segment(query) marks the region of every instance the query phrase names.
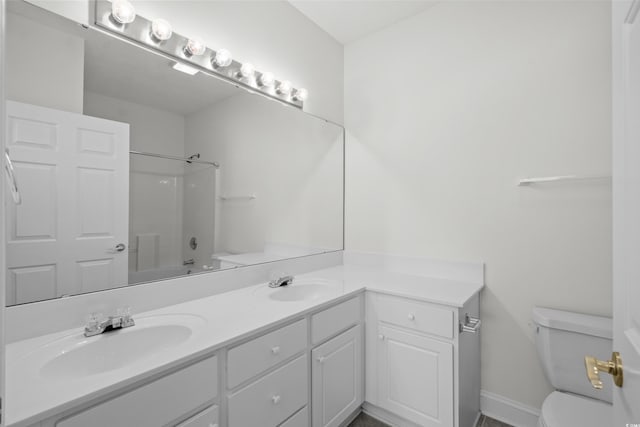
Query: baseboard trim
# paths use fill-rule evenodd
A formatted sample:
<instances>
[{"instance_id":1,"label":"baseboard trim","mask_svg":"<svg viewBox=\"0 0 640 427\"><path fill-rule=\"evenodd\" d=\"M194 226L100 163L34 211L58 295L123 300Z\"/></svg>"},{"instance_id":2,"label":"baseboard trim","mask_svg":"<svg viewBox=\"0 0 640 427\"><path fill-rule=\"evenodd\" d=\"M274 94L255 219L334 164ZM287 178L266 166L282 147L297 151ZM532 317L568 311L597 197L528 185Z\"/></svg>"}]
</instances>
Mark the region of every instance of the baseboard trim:
<instances>
[{"instance_id":1,"label":"baseboard trim","mask_svg":"<svg viewBox=\"0 0 640 427\"><path fill-rule=\"evenodd\" d=\"M355 411L350 414L341 424L340 422L340 427L348 427L358 416L362 412L362 408L358 407Z\"/></svg>"},{"instance_id":2,"label":"baseboard trim","mask_svg":"<svg viewBox=\"0 0 640 427\"><path fill-rule=\"evenodd\" d=\"M479 426L478 425L479 421L482 416L482 412L478 412L478 413L473 424L473 427Z\"/></svg>"},{"instance_id":3,"label":"baseboard trim","mask_svg":"<svg viewBox=\"0 0 640 427\"><path fill-rule=\"evenodd\" d=\"M482 413L487 416L511 425L515 427L536 427L540 413L538 409L532 407L485 390L481 390L480 395L480 408Z\"/></svg>"},{"instance_id":4,"label":"baseboard trim","mask_svg":"<svg viewBox=\"0 0 640 427\"><path fill-rule=\"evenodd\" d=\"M372 417L393 427L421 427L388 411L377 406L371 404L365 401L362 406L363 412Z\"/></svg>"}]
</instances>

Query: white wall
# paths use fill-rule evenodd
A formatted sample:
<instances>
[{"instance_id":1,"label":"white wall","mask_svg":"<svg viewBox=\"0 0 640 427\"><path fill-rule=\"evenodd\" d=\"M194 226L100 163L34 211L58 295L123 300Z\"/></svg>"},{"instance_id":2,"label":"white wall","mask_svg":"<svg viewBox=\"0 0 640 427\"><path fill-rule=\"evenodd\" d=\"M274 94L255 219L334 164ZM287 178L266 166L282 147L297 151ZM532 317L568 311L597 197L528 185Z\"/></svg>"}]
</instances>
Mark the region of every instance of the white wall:
<instances>
[{"instance_id":1,"label":"white wall","mask_svg":"<svg viewBox=\"0 0 640 427\"><path fill-rule=\"evenodd\" d=\"M183 231L182 225L183 209L184 163L172 160L132 155L130 159L129 230L129 262L130 270L136 270L137 241L136 236L149 233L158 235L157 267L182 265ZM84 114L109 119L130 124L130 149L140 151L184 157L184 145L185 117L178 114L90 92L85 92Z\"/></svg>"},{"instance_id":2,"label":"white wall","mask_svg":"<svg viewBox=\"0 0 640 427\"><path fill-rule=\"evenodd\" d=\"M84 74L84 39L56 30L10 12L7 17L6 62L7 99L82 114Z\"/></svg>"},{"instance_id":3,"label":"white wall","mask_svg":"<svg viewBox=\"0 0 640 427\"><path fill-rule=\"evenodd\" d=\"M343 46L319 28L286 1L251 1L137 0L134 3L138 14L151 19L159 17L169 20L175 31L186 36L192 35L201 37L213 49L225 48L232 52L235 59L252 63L260 70L271 70L277 78L291 81L295 87L306 87L311 95L305 105L306 111L339 123L343 123ZM89 24L88 0L28 0L33 3L81 23Z\"/></svg>"},{"instance_id":4,"label":"white wall","mask_svg":"<svg viewBox=\"0 0 640 427\"><path fill-rule=\"evenodd\" d=\"M486 261L486 289L482 296L482 389L538 408L550 389L536 356L530 321L532 306L540 305L606 315L611 315L611 186L601 183L550 185L527 188L515 187L517 178L561 174L611 174L610 4L606 2L441 2L426 11L345 47L345 121L348 133L346 160L346 249L456 259Z\"/></svg>"},{"instance_id":5,"label":"white wall","mask_svg":"<svg viewBox=\"0 0 640 427\"><path fill-rule=\"evenodd\" d=\"M256 195L257 199L225 201L221 205L219 246L216 250L234 253L263 252L266 242L309 249L314 248L340 249L342 245L342 128L304 114L294 109L254 95L240 94L217 103L210 108L188 116L186 122L186 152L200 152L203 158L219 162L221 195L233 196Z\"/></svg>"}]
</instances>

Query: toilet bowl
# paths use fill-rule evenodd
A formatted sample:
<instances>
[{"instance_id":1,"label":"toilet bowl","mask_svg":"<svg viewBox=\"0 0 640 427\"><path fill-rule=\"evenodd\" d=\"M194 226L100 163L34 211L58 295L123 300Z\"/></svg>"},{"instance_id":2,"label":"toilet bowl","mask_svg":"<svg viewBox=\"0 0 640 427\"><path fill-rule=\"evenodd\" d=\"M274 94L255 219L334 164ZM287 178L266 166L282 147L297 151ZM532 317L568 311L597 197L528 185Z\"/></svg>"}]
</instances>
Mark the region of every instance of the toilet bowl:
<instances>
[{"instance_id":1,"label":"toilet bowl","mask_svg":"<svg viewBox=\"0 0 640 427\"><path fill-rule=\"evenodd\" d=\"M533 319L536 326L536 347L545 373L555 390L544 400L538 422L538 427L609 427L612 422L613 413L612 406L612 391L613 383L610 376L604 374L601 378L605 387L601 390L594 389L587 378L584 365L584 355L591 355L606 361L611 357L612 347L612 320L608 318L545 308L537 307L533 311Z\"/></svg>"}]
</instances>

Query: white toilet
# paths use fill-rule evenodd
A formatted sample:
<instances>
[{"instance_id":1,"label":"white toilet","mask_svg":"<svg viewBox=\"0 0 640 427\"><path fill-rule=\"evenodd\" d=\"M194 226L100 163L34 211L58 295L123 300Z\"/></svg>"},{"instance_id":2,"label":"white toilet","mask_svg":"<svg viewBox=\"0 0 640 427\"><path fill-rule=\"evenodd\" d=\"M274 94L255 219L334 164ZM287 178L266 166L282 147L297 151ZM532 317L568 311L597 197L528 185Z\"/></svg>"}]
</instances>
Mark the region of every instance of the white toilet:
<instances>
[{"instance_id":1,"label":"white toilet","mask_svg":"<svg viewBox=\"0 0 640 427\"><path fill-rule=\"evenodd\" d=\"M537 307L533 309L533 319L537 327L536 342L537 350L547 377L555 389L544 401L537 427L611 427L613 414L612 405L612 390L614 386L610 375L600 374L605 387L601 390L594 389L587 378L584 363L584 355L590 355L602 360L609 360L612 352L612 320L608 318L581 314L545 308Z\"/></svg>"}]
</instances>

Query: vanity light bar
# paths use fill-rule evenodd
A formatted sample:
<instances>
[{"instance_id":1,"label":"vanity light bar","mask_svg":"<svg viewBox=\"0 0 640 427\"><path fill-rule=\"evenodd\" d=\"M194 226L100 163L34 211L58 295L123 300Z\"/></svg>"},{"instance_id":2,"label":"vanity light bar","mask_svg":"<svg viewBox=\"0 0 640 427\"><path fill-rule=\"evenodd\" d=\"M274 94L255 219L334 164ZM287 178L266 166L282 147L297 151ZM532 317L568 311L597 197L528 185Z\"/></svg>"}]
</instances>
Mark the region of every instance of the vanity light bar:
<instances>
[{"instance_id":1,"label":"vanity light bar","mask_svg":"<svg viewBox=\"0 0 640 427\"><path fill-rule=\"evenodd\" d=\"M171 25L167 21L160 19L150 20L136 14L132 4L127 0L117 0L113 3L107 0L95 0L95 25L109 33L122 37L170 57L183 64L236 85L278 100L302 109L304 102L308 96L308 90L301 88L293 88L289 81L277 81L269 71L259 72L249 63L241 63L234 60L229 52L224 49L213 50L205 46L201 39L185 37L172 31Z\"/></svg>"}]
</instances>

